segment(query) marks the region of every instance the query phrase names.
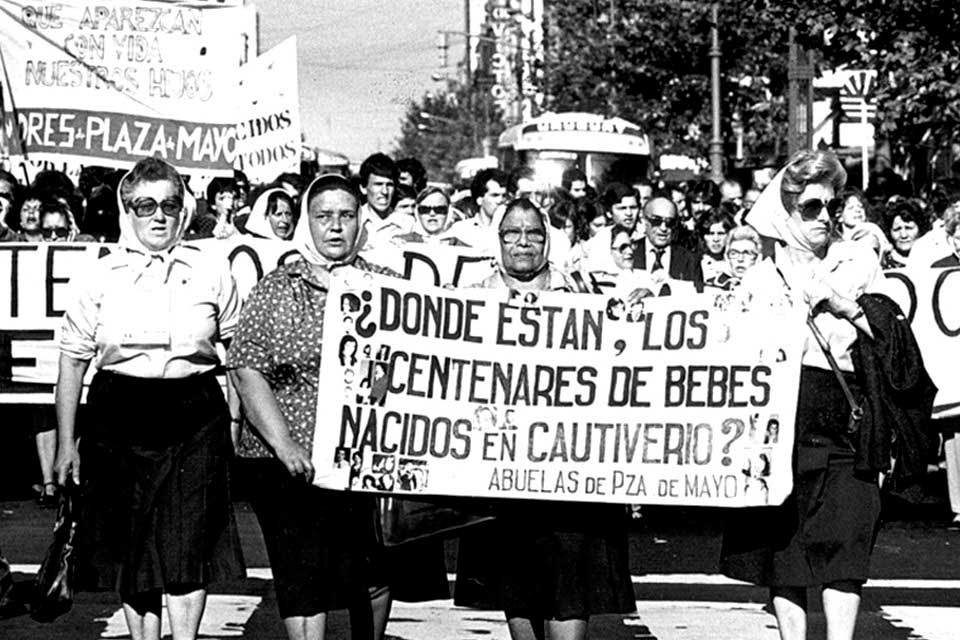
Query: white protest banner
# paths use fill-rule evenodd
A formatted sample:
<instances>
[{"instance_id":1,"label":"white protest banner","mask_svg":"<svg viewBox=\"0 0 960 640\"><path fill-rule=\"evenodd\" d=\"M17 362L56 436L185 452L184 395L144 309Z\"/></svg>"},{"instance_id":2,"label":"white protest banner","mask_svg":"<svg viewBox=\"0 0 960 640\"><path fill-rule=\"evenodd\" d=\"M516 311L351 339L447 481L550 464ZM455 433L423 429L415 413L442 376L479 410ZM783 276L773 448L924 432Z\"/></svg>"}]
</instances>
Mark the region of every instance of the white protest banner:
<instances>
[{"instance_id":1,"label":"white protest banner","mask_svg":"<svg viewBox=\"0 0 960 640\"><path fill-rule=\"evenodd\" d=\"M242 118L237 127L237 152L234 166L245 173L252 182L267 184L284 172L300 172L301 123L299 104L296 37L292 36L242 67L240 89Z\"/></svg>"},{"instance_id":2,"label":"white protest banner","mask_svg":"<svg viewBox=\"0 0 960 640\"><path fill-rule=\"evenodd\" d=\"M944 268L946 269L894 270L885 271L887 292L901 307L910 321L922 353L925 367L938 389L934 405L934 416L939 418L960 415L960 387L957 383L956 368L960 358L960 268Z\"/></svg>"},{"instance_id":3,"label":"white protest banner","mask_svg":"<svg viewBox=\"0 0 960 640\"><path fill-rule=\"evenodd\" d=\"M470 286L480 283L496 271L496 259L479 249L470 247L421 243L394 244L379 245L360 254L370 262L392 269L403 277L414 282L439 286Z\"/></svg>"},{"instance_id":4,"label":"white protest banner","mask_svg":"<svg viewBox=\"0 0 960 640\"><path fill-rule=\"evenodd\" d=\"M791 489L791 453L804 325L804 311L791 307L748 309L727 293L645 299L629 308L621 303L610 306L606 296L479 289L450 290L346 269L332 276L325 323L313 457L316 484L329 488L449 495L609 502L743 506L781 503Z\"/></svg>"},{"instance_id":5,"label":"white protest banner","mask_svg":"<svg viewBox=\"0 0 960 640\"><path fill-rule=\"evenodd\" d=\"M236 142L234 111L239 69L251 36L246 33L253 8L207 3L182 3L110 0L94 2L73 0L37 5L18 0L0 0L0 49L3 65L4 134L11 142L10 154L34 161L126 167L147 156L159 155L188 174L232 173Z\"/></svg>"},{"instance_id":6,"label":"white protest banner","mask_svg":"<svg viewBox=\"0 0 960 640\"><path fill-rule=\"evenodd\" d=\"M0 288L0 404L17 402L50 403L57 376L59 349L57 334L65 308L70 298L70 278L86 270L93 261L115 249L117 245L86 243L48 243L44 244L2 243L0 247L0 281L6 284ZM208 251L217 252L229 260L242 300L264 275L295 255L287 242L240 237L227 240L202 240L192 243Z\"/></svg>"}]
</instances>

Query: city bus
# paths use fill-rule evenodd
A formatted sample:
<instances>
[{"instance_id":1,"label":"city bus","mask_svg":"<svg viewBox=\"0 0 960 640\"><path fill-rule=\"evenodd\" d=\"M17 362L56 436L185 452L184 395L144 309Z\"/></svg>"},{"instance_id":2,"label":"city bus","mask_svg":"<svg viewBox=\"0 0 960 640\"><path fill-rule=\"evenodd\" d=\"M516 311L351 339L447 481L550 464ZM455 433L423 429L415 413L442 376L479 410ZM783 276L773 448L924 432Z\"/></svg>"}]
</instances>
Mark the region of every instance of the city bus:
<instances>
[{"instance_id":1,"label":"city bus","mask_svg":"<svg viewBox=\"0 0 960 640\"><path fill-rule=\"evenodd\" d=\"M541 184L560 185L562 173L568 168L577 167L587 175L588 183L598 188L615 179L629 184L648 177L651 150L648 136L636 125L619 117L609 118L588 113L571 112L567 113L549 113L506 129L498 139L498 153L501 167L509 171L521 166L528 166L533 170L535 180Z\"/></svg>"}]
</instances>

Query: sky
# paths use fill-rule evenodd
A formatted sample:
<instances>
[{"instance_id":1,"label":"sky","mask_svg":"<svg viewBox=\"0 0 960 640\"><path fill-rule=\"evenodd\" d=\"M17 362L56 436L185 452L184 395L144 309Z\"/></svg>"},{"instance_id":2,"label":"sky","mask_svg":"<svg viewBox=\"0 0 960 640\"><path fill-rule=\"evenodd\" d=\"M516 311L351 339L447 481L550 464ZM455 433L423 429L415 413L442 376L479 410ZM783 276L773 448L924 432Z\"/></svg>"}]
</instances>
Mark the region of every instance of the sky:
<instances>
[{"instance_id":1,"label":"sky","mask_svg":"<svg viewBox=\"0 0 960 640\"><path fill-rule=\"evenodd\" d=\"M401 119L409 102L443 86L430 77L439 70L437 47L438 30L464 31L464 0L258 0L261 53L292 35L298 38L300 100L302 124L307 145L340 152L357 162L376 151L390 152L399 133ZM448 70L452 75L462 55L462 38L452 36Z\"/></svg>"}]
</instances>

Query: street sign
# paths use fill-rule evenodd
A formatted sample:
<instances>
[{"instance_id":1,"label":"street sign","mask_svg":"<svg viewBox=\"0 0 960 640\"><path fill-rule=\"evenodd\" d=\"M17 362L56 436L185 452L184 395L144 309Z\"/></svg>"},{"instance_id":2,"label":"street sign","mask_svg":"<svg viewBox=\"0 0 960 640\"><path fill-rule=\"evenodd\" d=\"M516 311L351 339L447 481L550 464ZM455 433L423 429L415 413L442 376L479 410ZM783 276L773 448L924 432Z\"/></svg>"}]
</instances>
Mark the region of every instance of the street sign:
<instances>
[{"instance_id":1,"label":"street sign","mask_svg":"<svg viewBox=\"0 0 960 640\"><path fill-rule=\"evenodd\" d=\"M850 73L846 81L840 91L841 98L846 97L865 99L872 93L876 78L876 71L868 70L858 70Z\"/></svg>"},{"instance_id":2,"label":"street sign","mask_svg":"<svg viewBox=\"0 0 960 640\"><path fill-rule=\"evenodd\" d=\"M840 106L844 120L850 122L862 122L863 120L872 121L876 119L877 115L877 105L869 102L861 97L840 96Z\"/></svg>"}]
</instances>

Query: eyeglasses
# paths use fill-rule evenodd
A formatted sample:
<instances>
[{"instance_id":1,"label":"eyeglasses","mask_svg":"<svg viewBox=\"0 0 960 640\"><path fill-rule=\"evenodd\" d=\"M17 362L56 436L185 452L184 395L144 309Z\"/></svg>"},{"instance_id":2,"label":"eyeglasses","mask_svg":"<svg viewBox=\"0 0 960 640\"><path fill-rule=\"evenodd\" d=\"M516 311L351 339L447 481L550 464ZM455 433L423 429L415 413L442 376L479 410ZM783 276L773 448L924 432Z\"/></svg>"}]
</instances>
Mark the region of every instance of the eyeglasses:
<instances>
[{"instance_id":1,"label":"eyeglasses","mask_svg":"<svg viewBox=\"0 0 960 640\"><path fill-rule=\"evenodd\" d=\"M613 250L619 253L625 253L629 251L633 251L634 247L631 242L627 242L622 244L613 246L612 247Z\"/></svg>"},{"instance_id":2,"label":"eyeglasses","mask_svg":"<svg viewBox=\"0 0 960 640\"><path fill-rule=\"evenodd\" d=\"M132 203L130 207L136 217L145 218L153 216L159 207L164 215L170 217L176 217L182 211L183 205L183 201L177 198L164 200L158 204L153 198L144 198Z\"/></svg>"},{"instance_id":3,"label":"eyeglasses","mask_svg":"<svg viewBox=\"0 0 960 640\"><path fill-rule=\"evenodd\" d=\"M652 216L645 216L646 221L653 227L665 226L669 229L672 229L676 227L678 223L678 219L675 217L665 217L650 215Z\"/></svg>"},{"instance_id":4,"label":"eyeglasses","mask_svg":"<svg viewBox=\"0 0 960 640\"><path fill-rule=\"evenodd\" d=\"M500 237L502 241L508 244L514 244L520 241L521 237L525 236L528 242L532 244L541 244L545 242L546 238L546 231L542 229L526 229L509 228L503 229L500 233Z\"/></svg>"},{"instance_id":5,"label":"eyeglasses","mask_svg":"<svg viewBox=\"0 0 960 640\"><path fill-rule=\"evenodd\" d=\"M834 198L826 202L820 199L815 198L803 202L799 204L799 210L801 218L808 221L815 220L819 217L822 210L826 208L828 214L832 219L843 208L843 200L839 198Z\"/></svg>"},{"instance_id":6,"label":"eyeglasses","mask_svg":"<svg viewBox=\"0 0 960 640\"><path fill-rule=\"evenodd\" d=\"M755 260L759 254L755 251L750 251L728 250L726 254L729 259L734 260Z\"/></svg>"},{"instance_id":7,"label":"eyeglasses","mask_svg":"<svg viewBox=\"0 0 960 640\"><path fill-rule=\"evenodd\" d=\"M422 205L418 205L417 210L420 215L445 215L449 212L449 207L445 205L430 206Z\"/></svg>"},{"instance_id":8,"label":"eyeglasses","mask_svg":"<svg viewBox=\"0 0 960 640\"><path fill-rule=\"evenodd\" d=\"M41 233L44 238L51 239L55 238L60 239L67 238L70 233L70 229L65 227L47 227L42 229L41 228Z\"/></svg>"}]
</instances>

